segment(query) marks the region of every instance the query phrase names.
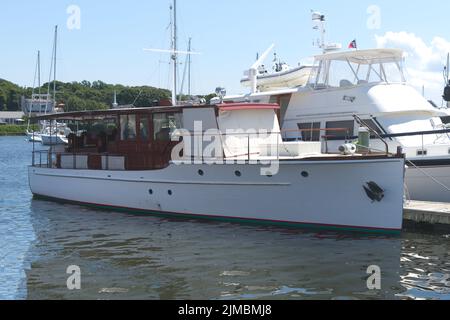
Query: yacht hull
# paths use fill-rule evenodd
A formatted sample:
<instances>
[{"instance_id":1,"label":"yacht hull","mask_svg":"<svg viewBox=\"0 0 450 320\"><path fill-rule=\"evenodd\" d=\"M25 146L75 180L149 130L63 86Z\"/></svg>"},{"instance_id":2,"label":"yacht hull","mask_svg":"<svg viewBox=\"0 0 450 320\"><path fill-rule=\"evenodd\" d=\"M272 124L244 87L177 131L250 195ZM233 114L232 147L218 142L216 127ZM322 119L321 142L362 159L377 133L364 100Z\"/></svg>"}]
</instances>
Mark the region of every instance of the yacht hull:
<instances>
[{"instance_id":1,"label":"yacht hull","mask_svg":"<svg viewBox=\"0 0 450 320\"><path fill-rule=\"evenodd\" d=\"M446 160L444 164L440 165L414 167L409 165L405 176L407 191L407 197L412 200L450 203L450 160Z\"/></svg>"},{"instance_id":2,"label":"yacht hull","mask_svg":"<svg viewBox=\"0 0 450 320\"><path fill-rule=\"evenodd\" d=\"M257 222L278 225L286 225L332 229L336 228L355 231L398 232L402 229L404 172L404 159L393 159L321 161L281 161L279 173L270 177L261 175L262 164L184 165L171 164L163 170L138 171L75 170L29 167L29 182L33 195L72 203L153 214L166 214L182 217ZM364 188L371 180L384 189L384 197L380 202L369 198Z\"/></svg>"},{"instance_id":3,"label":"yacht hull","mask_svg":"<svg viewBox=\"0 0 450 320\"><path fill-rule=\"evenodd\" d=\"M42 141L41 134L39 133L33 133L27 132L28 141L31 142L42 143Z\"/></svg>"},{"instance_id":4,"label":"yacht hull","mask_svg":"<svg viewBox=\"0 0 450 320\"><path fill-rule=\"evenodd\" d=\"M67 140L64 136L58 135L48 135L43 134L41 137L42 144L46 146L54 145L58 145L67 144Z\"/></svg>"}]
</instances>

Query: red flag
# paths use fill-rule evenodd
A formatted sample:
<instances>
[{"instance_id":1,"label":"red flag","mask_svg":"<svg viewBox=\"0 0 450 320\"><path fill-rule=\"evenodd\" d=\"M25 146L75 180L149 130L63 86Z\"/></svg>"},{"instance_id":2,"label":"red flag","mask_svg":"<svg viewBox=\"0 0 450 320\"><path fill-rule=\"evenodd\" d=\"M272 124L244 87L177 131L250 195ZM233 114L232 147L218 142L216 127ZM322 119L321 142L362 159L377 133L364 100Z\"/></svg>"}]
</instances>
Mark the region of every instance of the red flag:
<instances>
[{"instance_id":1,"label":"red flag","mask_svg":"<svg viewBox=\"0 0 450 320\"><path fill-rule=\"evenodd\" d=\"M348 48L351 49L357 49L357 44L356 40L354 40L349 44Z\"/></svg>"}]
</instances>

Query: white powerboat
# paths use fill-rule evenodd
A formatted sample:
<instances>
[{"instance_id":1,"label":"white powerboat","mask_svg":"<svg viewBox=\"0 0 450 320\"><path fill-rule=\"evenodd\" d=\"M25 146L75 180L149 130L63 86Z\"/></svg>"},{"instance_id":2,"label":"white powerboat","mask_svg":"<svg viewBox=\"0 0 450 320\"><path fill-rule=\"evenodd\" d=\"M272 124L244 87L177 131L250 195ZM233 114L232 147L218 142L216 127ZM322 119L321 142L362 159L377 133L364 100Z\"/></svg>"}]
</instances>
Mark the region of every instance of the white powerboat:
<instances>
[{"instance_id":1,"label":"white powerboat","mask_svg":"<svg viewBox=\"0 0 450 320\"><path fill-rule=\"evenodd\" d=\"M441 118L447 114L435 108L413 88L408 85L403 74L403 51L395 49L373 49L367 50L328 53L316 56L315 71L311 74L308 84L302 87L268 92L256 92L246 95L225 97L225 102L258 101L262 103L278 102L281 106L283 136L284 140L322 141L323 151L336 152L344 142L357 140L360 128L366 126L373 131L370 148L384 151L384 143L377 139L376 134L386 137L390 152L395 152L400 145L406 154L409 167L406 173L407 196L415 200L450 202L450 141L447 126L443 124ZM356 114L366 125L362 125L353 119ZM320 129L326 130L326 134L321 133Z\"/></svg>"},{"instance_id":2,"label":"white powerboat","mask_svg":"<svg viewBox=\"0 0 450 320\"><path fill-rule=\"evenodd\" d=\"M321 153L321 144L317 142L282 142L277 114L279 106L275 104L261 104L243 103L195 106L143 108L60 114L44 117L48 120L82 121L93 119L97 122L107 121L111 130L114 119L114 130L97 134L87 132L79 137L71 135L68 147L33 153L34 164L28 168L31 191L38 197L112 209L169 216L295 226L358 231L397 232L402 229L404 160L403 155L374 154L370 155L351 154L347 155Z\"/></svg>"},{"instance_id":3,"label":"white powerboat","mask_svg":"<svg viewBox=\"0 0 450 320\"><path fill-rule=\"evenodd\" d=\"M287 141L316 141L322 143L322 151L335 152L345 143L358 141L361 127L366 127L372 132L371 149L385 150L385 145L378 137L385 137L390 152L395 152L400 146L406 154L408 162L408 169L406 173L407 196L414 200L450 202L450 144L449 127L441 121L448 113L434 107L418 92L408 84L404 75L404 52L398 49L359 50L327 52L316 56L314 66L307 83L303 86L263 91L258 89L258 80L255 76L250 94L224 97L224 101L230 103L244 102L279 103L281 107L281 121L283 132L283 138ZM363 120L363 125L355 120L355 116ZM256 71L258 64L252 67Z\"/></svg>"}]
</instances>

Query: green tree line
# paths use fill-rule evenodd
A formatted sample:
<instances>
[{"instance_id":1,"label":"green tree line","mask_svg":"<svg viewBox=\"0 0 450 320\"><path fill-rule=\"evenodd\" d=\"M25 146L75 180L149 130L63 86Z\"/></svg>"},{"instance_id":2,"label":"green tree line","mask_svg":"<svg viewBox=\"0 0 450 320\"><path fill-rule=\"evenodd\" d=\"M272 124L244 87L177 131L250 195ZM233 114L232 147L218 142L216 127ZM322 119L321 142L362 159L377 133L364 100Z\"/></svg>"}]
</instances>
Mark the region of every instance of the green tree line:
<instances>
[{"instance_id":1,"label":"green tree line","mask_svg":"<svg viewBox=\"0 0 450 320\"><path fill-rule=\"evenodd\" d=\"M129 86L108 84L101 81L96 81L92 82L86 81L65 83L56 81L56 98L57 104L64 104L66 112L90 110L98 110L109 109L113 103L114 91L117 91L117 101L119 105L133 105L136 107L148 107L158 103L160 100L170 99L171 93L169 90L156 88L149 86ZM0 79L0 111L21 111L21 97L31 98L33 88L24 88L6 80ZM40 89L41 93L48 93L48 83L44 83ZM207 103L217 95L213 94L198 97L206 99ZM51 94L53 91L53 83L50 84ZM35 88L33 92L38 93L40 88Z\"/></svg>"},{"instance_id":2,"label":"green tree line","mask_svg":"<svg viewBox=\"0 0 450 320\"><path fill-rule=\"evenodd\" d=\"M145 107L150 106L156 101L170 98L171 92L164 89L160 89L148 86L142 86L134 87L108 84L101 81L97 81L91 82L87 81L66 83L62 82L56 82L56 98L57 104L65 104L65 112L88 110L98 110L110 108L113 102L114 91L117 91L117 101L119 105L129 105L133 104L137 107ZM17 111L21 109L21 97L31 98L33 88L23 88L6 80L0 79L0 111ZM46 93L48 89L48 84L43 84L40 90L41 93ZM38 93L40 88L35 88L35 93ZM53 89L53 83L51 83L51 92Z\"/></svg>"}]
</instances>

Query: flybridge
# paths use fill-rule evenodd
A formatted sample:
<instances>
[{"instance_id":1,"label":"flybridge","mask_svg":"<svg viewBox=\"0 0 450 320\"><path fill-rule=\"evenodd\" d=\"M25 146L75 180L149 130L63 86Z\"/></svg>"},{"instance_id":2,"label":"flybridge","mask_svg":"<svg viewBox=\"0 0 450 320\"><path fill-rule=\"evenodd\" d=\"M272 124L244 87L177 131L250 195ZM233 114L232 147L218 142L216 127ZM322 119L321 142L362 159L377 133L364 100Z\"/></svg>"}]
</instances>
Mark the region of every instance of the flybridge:
<instances>
[{"instance_id":1,"label":"flybridge","mask_svg":"<svg viewBox=\"0 0 450 320\"><path fill-rule=\"evenodd\" d=\"M405 83L406 79L404 75L403 66L403 51L398 49L373 49L367 50L329 53L321 55L315 56L315 64L309 80L309 85L317 89L323 89L333 87L348 87L367 84L384 83Z\"/></svg>"}]
</instances>

